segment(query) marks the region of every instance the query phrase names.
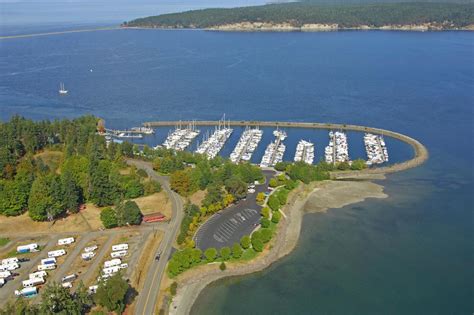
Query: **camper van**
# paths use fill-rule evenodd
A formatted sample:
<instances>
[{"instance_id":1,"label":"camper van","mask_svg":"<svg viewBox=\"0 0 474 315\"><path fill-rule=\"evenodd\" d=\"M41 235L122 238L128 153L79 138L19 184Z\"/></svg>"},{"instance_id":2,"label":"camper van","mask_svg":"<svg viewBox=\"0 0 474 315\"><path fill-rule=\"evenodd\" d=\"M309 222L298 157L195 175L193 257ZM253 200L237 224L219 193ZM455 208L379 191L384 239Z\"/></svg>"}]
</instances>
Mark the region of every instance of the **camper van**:
<instances>
[{"instance_id":1,"label":"camper van","mask_svg":"<svg viewBox=\"0 0 474 315\"><path fill-rule=\"evenodd\" d=\"M59 250L57 250L48 252L48 257L50 258L54 258L62 256L66 254L66 251L63 249Z\"/></svg>"},{"instance_id":2,"label":"camper van","mask_svg":"<svg viewBox=\"0 0 474 315\"><path fill-rule=\"evenodd\" d=\"M123 244L119 244L115 245L112 246L112 251L119 251L128 250L128 244L124 243Z\"/></svg>"},{"instance_id":3,"label":"camper van","mask_svg":"<svg viewBox=\"0 0 474 315\"><path fill-rule=\"evenodd\" d=\"M56 265L54 264L49 264L47 265L38 265L38 271L51 270L56 269Z\"/></svg>"},{"instance_id":4,"label":"camper van","mask_svg":"<svg viewBox=\"0 0 474 315\"><path fill-rule=\"evenodd\" d=\"M46 283L45 282L43 278L32 278L34 279L29 279L22 282L23 288L34 287L38 285Z\"/></svg>"},{"instance_id":5,"label":"camper van","mask_svg":"<svg viewBox=\"0 0 474 315\"><path fill-rule=\"evenodd\" d=\"M57 243L58 246L64 245L68 245L74 243L75 239L72 237L68 237L70 238L59 239Z\"/></svg>"},{"instance_id":6,"label":"camper van","mask_svg":"<svg viewBox=\"0 0 474 315\"><path fill-rule=\"evenodd\" d=\"M112 258L116 258L123 257L127 255L127 250L121 250L123 251L119 251L111 252L111 256Z\"/></svg>"}]
</instances>

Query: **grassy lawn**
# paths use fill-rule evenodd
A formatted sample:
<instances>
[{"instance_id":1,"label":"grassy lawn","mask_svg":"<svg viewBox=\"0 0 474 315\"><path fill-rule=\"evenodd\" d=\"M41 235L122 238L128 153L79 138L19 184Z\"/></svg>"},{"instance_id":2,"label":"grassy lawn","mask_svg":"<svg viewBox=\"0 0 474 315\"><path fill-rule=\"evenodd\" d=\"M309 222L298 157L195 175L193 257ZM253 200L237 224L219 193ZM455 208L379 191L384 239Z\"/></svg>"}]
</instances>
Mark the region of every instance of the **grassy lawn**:
<instances>
[{"instance_id":1,"label":"grassy lawn","mask_svg":"<svg viewBox=\"0 0 474 315\"><path fill-rule=\"evenodd\" d=\"M8 238L4 238L0 237L0 247L2 247L6 245L10 242L10 239Z\"/></svg>"}]
</instances>

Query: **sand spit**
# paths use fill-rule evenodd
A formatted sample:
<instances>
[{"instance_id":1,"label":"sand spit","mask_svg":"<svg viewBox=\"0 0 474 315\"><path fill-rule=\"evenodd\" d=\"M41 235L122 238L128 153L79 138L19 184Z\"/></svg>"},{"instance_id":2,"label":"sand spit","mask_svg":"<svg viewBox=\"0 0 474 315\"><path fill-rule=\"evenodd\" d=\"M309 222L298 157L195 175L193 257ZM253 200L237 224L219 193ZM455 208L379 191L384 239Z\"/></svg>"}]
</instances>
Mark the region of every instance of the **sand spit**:
<instances>
[{"instance_id":1,"label":"sand spit","mask_svg":"<svg viewBox=\"0 0 474 315\"><path fill-rule=\"evenodd\" d=\"M219 271L218 264L207 265L196 268L184 273L178 277L178 292L170 305L169 314L189 314L194 303L203 289L212 282L225 277L245 275L263 270L279 259L289 254L295 247L299 238L303 216L306 212L321 212L331 208L340 208L349 204L360 202L368 198L384 198L388 196L383 192L383 186L367 181L326 181L301 186L290 194L289 201L283 210L286 216L279 225L277 234L271 242L269 248L262 253L255 259L250 262L234 263L228 263L226 272Z\"/></svg>"}]
</instances>

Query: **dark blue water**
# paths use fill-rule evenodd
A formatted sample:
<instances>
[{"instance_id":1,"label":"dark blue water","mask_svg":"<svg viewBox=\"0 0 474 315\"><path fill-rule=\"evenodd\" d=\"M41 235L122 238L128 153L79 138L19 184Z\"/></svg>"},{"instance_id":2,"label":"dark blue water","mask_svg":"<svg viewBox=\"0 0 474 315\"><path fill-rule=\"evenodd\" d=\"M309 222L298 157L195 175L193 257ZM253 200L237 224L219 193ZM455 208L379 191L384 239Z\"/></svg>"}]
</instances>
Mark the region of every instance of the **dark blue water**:
<instances>
[{"instance_id":1,"label":"dark blue water","mask_svg":"<svg viewBox=\"0 0 474 315\"><path fill-rule=\"evenodd\" d=\"M473 174L474 36L467 32L339 32L317 33L221 33L198 31L152 31L126 30L0 41L0 118L6 120L15 112L35 119L69 117L90 113L103 117L110 128L126 128L149 120L172 119L218 119L224 112L229 119L308 121L349 123L386 128L410 135L422 141L430 151L430 160L419 168L391 176L382 183L390 197L383 200L373 200L320 214L306 216L301 239L295 252L263 273L218 283L204 291L193 314L470 314L473 310ZM323 131L290 131L287 157L291 158L298 138L309 138L315 141L318 155L328 139ZM391 157L401 159L410 154L404 146L395 142L389 145ZM355 157L364 153L357 135L350 135L350 154ZM59 81L65 82L70 94L61 98L57 93ZM156 144L167 134L164 129L145 141ZM267 144L271 135L267 129L262 143ZM236 141L240 132L236 130L232 141ZM223 151L228 153L232 148L230 144Z\"/></svg>"}]
</instances>

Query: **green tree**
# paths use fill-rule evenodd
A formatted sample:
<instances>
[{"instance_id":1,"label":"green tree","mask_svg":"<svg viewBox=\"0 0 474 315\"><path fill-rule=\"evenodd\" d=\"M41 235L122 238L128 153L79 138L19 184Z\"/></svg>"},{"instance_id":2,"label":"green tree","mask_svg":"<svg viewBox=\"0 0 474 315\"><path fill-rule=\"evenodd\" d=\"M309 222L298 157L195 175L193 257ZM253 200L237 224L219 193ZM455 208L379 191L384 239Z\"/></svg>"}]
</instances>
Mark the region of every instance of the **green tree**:
<instances>
[{"instance_id":1,"label":"green tree","mask_svg":"<svg viewBox=\"0 0 474 315\"><path fill-rule=\"evenodd\" d=\"M260 229L260 238L264 244L270 241L272 237L272 231L267 228L264 228Z\"/></svg>"},{"instance_id":2,"label":"green tree","mask_svg":"<svg viewBox=\"0 0 474 315\"><path fill-rule=\"evenodd\" d=\"M141 183L139 179L135 177L128 178L123 185L124 194L124 198L129 199L136 198L142 196L144 193L144 187Z\"/></svg>"},{"instance_id":3,"label":"green tree","mask_svg":"<svg viewBox=\"0 0 474 315\"><path fill-rule=\"evenodd\" d=\"M220 254L221 258L225 261L229 260L231 256L231 249L228 247L222 247L220 250Z\"/></svg>"},{"instance_id":4,"label":"green tree","mask_svg":"<svg viewBox=\"0 0 474 315\"><path fill-rule=\"evenodd\" d=\"M279 211L275 211L272 213L272 217L271 221L274 223L279 223L279 222L281 218L281 213Z\"/></svg>"},{"instance_id":5,"label":"green tree","mask_svg":"<svg viewBox=\"0 0 474 315\"><path fill-rule=\"evenodd\" d=\"M337 164L337 169L340 170L349 170L350 168L350 164L347 162L341 162Z\"/></svg>"},{"instance_id":6,"label":"green tree","mask_svg":"<svg viewBox=\"0 0 474 315\"><path fill-rule=\"evenodd\" d=\"M90 200L98 206L106 206L114 204L118 197L118 190L116 185L111 181L110 177L109 162L107 161L100 161L95 167L93 161L92 164L90 174L90 179L91 177L89 196L90 194Z\"/></svg>"},{"instance_id":7,"label":"green tree","mask_svg":"<svg viewBox=\"0 0 474 315\"><path fill-rule=\"evenodd\" d=\"M129 285L126 280L123 279L121 273L117 273L108 279L106 282L102 281L100 282L96 293L94 296L95 301L97 304L106 308L111 312L115 312L121 314L125 307L125 300L127 292L129 289Z\"/></svg>"},{"instance_id":8,"label":"green tree","mask_svg":"<svg viewBox=\"0 0 474 315\"><path fill-rule=\"evenodd\" d=\"M35 179L32 186L28 203L29 215L33 220L38 221L44 221L48 219L52 219L58 214L62 211L61 206L53 197L51 193L50 187L51 183L51 177L40 176Z\"/></svg>"},{"instance_id":9,"label":"green tree","mask_svg":"<svg viewBox=\"0 0 474 315\"><path fill-rule=\"evenodd\" d=\"M264 218L268 219L270 218L270 214L271 210L269 207L263 207L261 210L261 214Z\"/></svg>"},{"instance_id":10,"label":"green tree","mask_svg":"<svg viewBox=\"0 0 474 315\"><path fill-rule=\"evenodd\" d=\"M268 206L272 209L270 210L275 211L279 210L280 206L280 202L278 198L276 197L275 193L271 195L270 196L268 200Z\"/></svg>"},{"instance_id":11,"label":"green tree","mask_svg":"<svg viewBox=\"0 0 474 315\"><path fill-rule=\"evenodd\" d=\"M184 170L180 170L171 174L170 179L170 185L171 189L172 189L181 195L186 196L187 196L192 193L193 189L193 186L190 179L189 172Z\"/></svg>"},{"instance_id":12,"label":"green tree","mask_svg":"<svg viewBox=\"0 0 474 315\"><path fill-rule=\"evenodd\" d=\"M261 218L260 223L263 228L268 228L270 225L270 220L266 218Z\"/></svg>"},{"instance_id":13,"label":"green tree","mask_svg":"<svg viewBox=\"0 0 474 315\"><path fill-rule=\"evenodd\" d=\"M120 204L116 207L115 212L117 220L117 224L120 226L127 225L140 225L142 220L143 216L138 206L135 201L127 201Z\"/></svg>"},{"instance_id":14,"label":"green tree","mask_svg":"<svg viewBox=\"0 0 474 315\"><path fill-rule=\"evenodd\" d=\"M242 256L243 252L242 248L239 243L234 243L232 247L232 254L233 258L238 259Z\"/></svg>"},{"instance_id":15,"label":"green tree","mask_svg":"<svg viewBox=\"0 0 474 315\"><path fill-rule=\"evenodd\" d=\"M106 207L101 211L100 216L101 221L105 228L110 229L118 226L117 218L114 210L110 207Z\"/></svg>"},{"instance_id":16,"label":"green tree","mask_svg":"<svg viewBox=\"0 0 474 315\"><path fill-rule=\"evenodd\" d=\"M262 252L263 250L264 245L261 239L259 238L252 238L252 248L257 252Z\"/></svg>"},{"instance_id":17,"label":"green tree","mask_svg":"<svg viewBox=\"0 0 474 315\"><path fill-rule=\"evenodd\" d=\"M159 192L162 190L161 184L159 182L152 180L148 181L146 181L143 186L144 186L144 193L145 195L149 195L154 193Z\"/></svg>"},{"instance_id":18,"label":"green tree","mask_svg":"<svg viewBox=\"0 0 474 315\"><path fill-rule=\"evenodd\" d=\"M251 241L250 237L247 235L246 235L241 238L240 243L243 249L248 249L250 247Z\"/></svg>"},{"instance_id":19,"label":"green tree","mask_svg":"<svg viewBox=\"0 0 474 315\"><path fill-rule=\"evenodd\" d=\"M42 299L40 308L42 313L47 314L80 314L83 309L83 305L78 301L73 298L70 293L68 288L63 288L60 284L53 282L54 283L47 284L42 295Z\"/></svg>"},{"instance_id":20,"label":"green tree","mask_svg":"<svg viewBox=\"0 0 474 315\"><path fill-rule=\"evenodd\" d=\"M204 254L208 262L210 262L214 261L217 257L217 250L214 248L209 248L205 250Z\"/></svg>"},{"instance_id":21,"label":"green tree","mask_svg":"<svg viewBox=\"0 0 474 315\"><path fill-rule=\"evenodd\" d=\"M273 188L277 187L278 186L278 182L276 178L271 178L269 182L269 186Z\"/></svg>"},{"instance_id":22,"label":"green tree","mask_svg":"<svg viewBox=\"0 0 474 315\"><path fill-rule=\"evenodd\" d=\"M225 271L226 270L226 266L225 262L221 262L220 266L219 264L219 268L221 271Z\"/></svg>"},{"instance_id":23,"label":"green tree","mask_svg":"<svg viewBox=\"0 0 474 315\"><path fill-rule=\"evenodd\" d=\"M76 183L74 179L73 175L71 171L64 171L61 175L62 196L64 207L69 211L73 213L77 213L80 200L80 189Z\"/></svg>"},{"instance_id":24,"label":"green tree","mask_svg":"<svg viewBox=\"0 0 474 315\"><path fill-rule=\"evenodd\" d=\"M225 188L230 194L234 195L236 199L240 199L244 198L247 194L247 184L236 176L232 176L231 178L225 181Z\"/></svg>"}]
</instances>

